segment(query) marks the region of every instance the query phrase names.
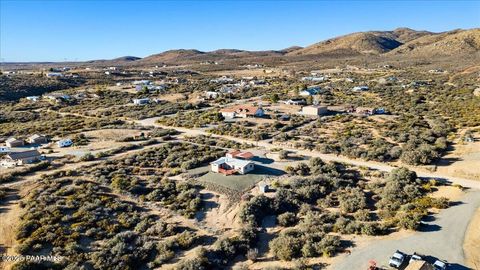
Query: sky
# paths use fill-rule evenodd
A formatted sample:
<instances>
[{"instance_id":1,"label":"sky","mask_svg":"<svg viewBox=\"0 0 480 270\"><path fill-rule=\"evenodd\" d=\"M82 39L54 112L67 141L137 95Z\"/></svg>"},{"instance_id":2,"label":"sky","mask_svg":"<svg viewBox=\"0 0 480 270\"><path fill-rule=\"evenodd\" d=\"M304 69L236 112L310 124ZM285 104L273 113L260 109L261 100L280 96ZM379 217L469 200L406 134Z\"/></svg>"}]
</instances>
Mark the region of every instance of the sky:
<instances>
[{"instance_id":1,"label":"sky","mask_svg":"<svg viewBox=\"0 0 480 270\"><path fill-rule=\"evenodd\" d=\"M0 0L0 61L7 62L52 61L80 61L98 59L110 59L127 55L142 57L172 49L197 49L205 51L227 48L250 50L260 50L281 49L296 45L305 46L336 36L360 31L379 30L391 30L401 27L438 32L461 28L466 29L480 27L480 0L460 1L251 1L138 1L85 0L69 1L52 0L48 1Z\"/></svg>"}]
</instances>

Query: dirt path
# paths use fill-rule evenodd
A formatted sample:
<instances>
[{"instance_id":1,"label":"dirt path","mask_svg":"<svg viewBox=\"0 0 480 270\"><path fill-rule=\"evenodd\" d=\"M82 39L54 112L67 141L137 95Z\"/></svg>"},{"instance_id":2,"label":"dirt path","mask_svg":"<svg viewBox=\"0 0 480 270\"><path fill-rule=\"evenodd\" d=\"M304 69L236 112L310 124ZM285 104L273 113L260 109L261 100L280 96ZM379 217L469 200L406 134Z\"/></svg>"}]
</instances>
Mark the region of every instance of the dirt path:
<instances>
[{"instance_id":1,"label":"dirt path","mask_svg":"<svg viewBox=\"0 0 480 270\"><path fill-rule=\"evenodd\" d=\"M0 209L0 254L13 255L17 255L15 248L17 244L15 237L16 228L20 219L20 217L24 211L19 205L21 198L29 193L35 186L34 184L30 184L22 187L21 192L17 189L9 189L7 197L1 202ZM0 261L0 269L9 269L15 262L4 262Z\"/></svg>"}]
</instances>

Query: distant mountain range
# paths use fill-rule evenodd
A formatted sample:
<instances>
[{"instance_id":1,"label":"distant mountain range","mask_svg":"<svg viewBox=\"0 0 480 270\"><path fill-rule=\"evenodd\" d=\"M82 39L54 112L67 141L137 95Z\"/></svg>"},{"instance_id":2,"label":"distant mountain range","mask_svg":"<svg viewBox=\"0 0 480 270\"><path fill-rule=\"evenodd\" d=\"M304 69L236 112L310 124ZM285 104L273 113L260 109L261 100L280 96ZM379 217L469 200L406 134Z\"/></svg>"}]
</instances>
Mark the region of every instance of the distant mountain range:
<instances>
[{"instance_id":1,"label":"distant mountain range","mask_svg":"<svg viewBox=\"0 0 480 270\"><path fill-rule=\"evenodd\" d=\"M392 31L377 31L359 32L333 38L313 44L304 48L296 46L280 50L256 51L249 51L233 49L224 49L207 52L191 49L170 50L143 58L126 57L118 58L111 61L120 62L130 62L135 61L139 63L168 63L214 61L229 59L234 59L274 57L287 57L332 55L336 57L366 55L402 55L406 57L450 56L476 53L480 52L480 28L465 30L459 30L437 33L426 31L418 31L407 28L399 28Z\"/></svg>"},{"instance_id":2,"label":"distant mountain range","mask_svg":"<svg viewBox=\"0 0 480 270\"><path fill-rule=\"evenodd\" d=\"M234 49L223 49L207 52L191 49L185 49L171 50L141 58L132 56L125 56L110 60L98 60L88 61L83 63L98 65L139 65L182 64L194 64L218 62L225 62L241 64L257 62L262 63L291 63L298 60L305 61L326 58L333 59L367 57L378 59L389 58L403 59L418 58L429 59L433 57L453 57L470 58L471 54L480 59L480 28L464 30L456 30L438 33L426 31L419 31L407 28L398 28L391 31L375 31L359 32L341 36L322 41L303 48L296 45L282 50L250 51Z\"/></svg>"}]
</instances>

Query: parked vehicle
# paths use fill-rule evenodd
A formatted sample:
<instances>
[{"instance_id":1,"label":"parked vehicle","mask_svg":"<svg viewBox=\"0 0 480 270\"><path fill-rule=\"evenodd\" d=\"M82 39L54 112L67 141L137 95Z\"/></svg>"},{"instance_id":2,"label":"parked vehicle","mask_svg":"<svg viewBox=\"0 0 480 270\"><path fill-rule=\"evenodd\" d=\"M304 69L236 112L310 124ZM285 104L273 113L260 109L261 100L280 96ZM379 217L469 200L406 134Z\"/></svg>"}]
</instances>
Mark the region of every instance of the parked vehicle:
<instances>
[{"instance_id":1,"label":"parked vehicle","mask_svg":"<svg viewBox=\"0 0 480 270\"><path fill-rule=\"evenodd\" d=\"M448 268L448 264L444 261L438 260L436 260L433 265L434 269L437 270L446 270Z\"/></svg>"},{"instance_id":2,"label":"parked vehicle","mask_svg":"<svg viewBox=\"0 0 480 270\"><path fill-rule=\"evenodd\" d=\"M402 265L405 260L406 255L404 253L397 250L392 256L389 261L389 264L391 267L398 268Z\"/></svg>"},{"instance_id":3,"label":"parked vehicle","mask_svg":"<svg viewBox=\"0 0 480 270\"><path fill-rule=\"evenodd\" d=\"M424 259L420 256L420 255L415 252L414 252L409 261L409 263L412 263L414 261L420 261Z\"/></svg>"}]
</instances>

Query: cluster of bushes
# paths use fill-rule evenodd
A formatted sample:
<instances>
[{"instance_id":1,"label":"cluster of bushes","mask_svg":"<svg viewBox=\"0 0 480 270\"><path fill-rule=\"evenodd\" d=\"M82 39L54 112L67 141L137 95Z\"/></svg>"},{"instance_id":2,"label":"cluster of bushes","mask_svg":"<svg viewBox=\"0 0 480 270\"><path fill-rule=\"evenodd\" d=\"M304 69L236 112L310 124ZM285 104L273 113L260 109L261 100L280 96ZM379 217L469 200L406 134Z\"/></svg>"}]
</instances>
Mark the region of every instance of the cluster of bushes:
<instances>
[{"instance_id":1,"label":"cluster of bushes","mask_svg":"<svg viewBox=\"0 0 480 270\"><path fill-rule=\"evenodd\" d=\"M130 203L123 202L116 197L109 194L107 189L94 182L87 181L74 176L67 172L63 172L45 178L39 181L40 186L35 190L23 201L22 205L26 210L22 216L16 237L19 242L17 252L24 255L28 254L34 255L47 253L56 256L60 256L67 259L55 263L57 267L64 269L81 269L85 268L106 269L136 269L140 266L145 266L149 263L157 264L165 260L165 253L170 253L180 249L188 249L195 240L193 234L159 220L155 217L146 215ZM174 237L167 246L157 238Z\"/></svg>"},{"instance_id":2,"label":"cluster of bushes","mask_svg":"<svg viewBox=\"0 0 480 270\"><path fill-rule=\"evenodd\" d=\"M272 240L269 244L270 249L278 259L289 261L298 258L303 257L305 258L322 256L329 257L334 255L337 250L341 248L340 237L310 230L304 227L300 229L293 228L284 230L279 234L279 236Z\"/></svg>"},{"instance_id":3,"label":"cluster of bushes","mask_svg":"<svg viewBox=\"0 0 480 270\"><path fill-rule=\"evenodd\" d=\"M37 133L42 134L47 134L52 137L57 136L65 136L74 133L105 128L121 128L126 127L125 122L120 120L115 120L107 118L98 119L81 117L68 115L60 116L56 113L52 112L31 112L36 115L32 120L21 122L17 120L13 121L0 123L0 136L6 137L10 136L29 135Z\"/></svg>"},{"instance_id":4,"label":"cluster of bushes","mask_svg":"<svg viewBox=\"0 0 480 270\"><path fill-rule=\"evenodd\" d=\"M270 243L270 248L279 259L286 260L302 257L309 257L322 255L329 256L341 247L340 240L332 236L330 233L377 235L386 234L397 229L417 229L420 224L421 218L428 214L428 208L448 208L448 200L443 198L437 199L426 196L427 192L425 182L417 178L416 173L404 168L394 169L385 180L367 181L360 177L361 173L356 170L337 163L326 163L318 158L313 158L307 163L302 163L286 169L292 177L275 181L272 185L276 189L275 197L267 197L263 195L256 196L243 204L239 216L244 223L253 226L259 226L265 216L276 215L279 226L294 228L284 230L278 237ZM331 211L330 208L336 208L341 211Z\"/></svg>"},{"instance_id":5,"label":"cluster of bushes","mask_svg":"<svg viewBox=\"0 0 480 270\"><path fill-rule=\"evenodd\" d=\"M170 126L192 128L204 127L208 125L222 123L224 118L220 113L214 110L208 110L210 111L197 112L199 111L185 112L178 112L173 116L166 116L159 119L156 121L160 124Z\"/></svg>"},{"instance_id":6,"label":"cluster of bushes","mask_svg":"<svg viewBox=\"0 0 480 270\"><path fill-rule=\"evenodd\" d=\"M159 202L164 206L181 214L187 217L193 217L195 213L200 207L200 197L197 186L187 182L171 180L162 176L174 175L186 170L198 167L223 155L226 151L219 149L215 149L208 146L199 146L194 144L186 143L170 142L160 146L140 152L122 159L107 160L99 164L94 166L87 171L81 173L92 176L103 184L110 185L113 189L140 197L145 200ZM198 153L203 153L199 158Z\"/></svg>"}]
</instances>

